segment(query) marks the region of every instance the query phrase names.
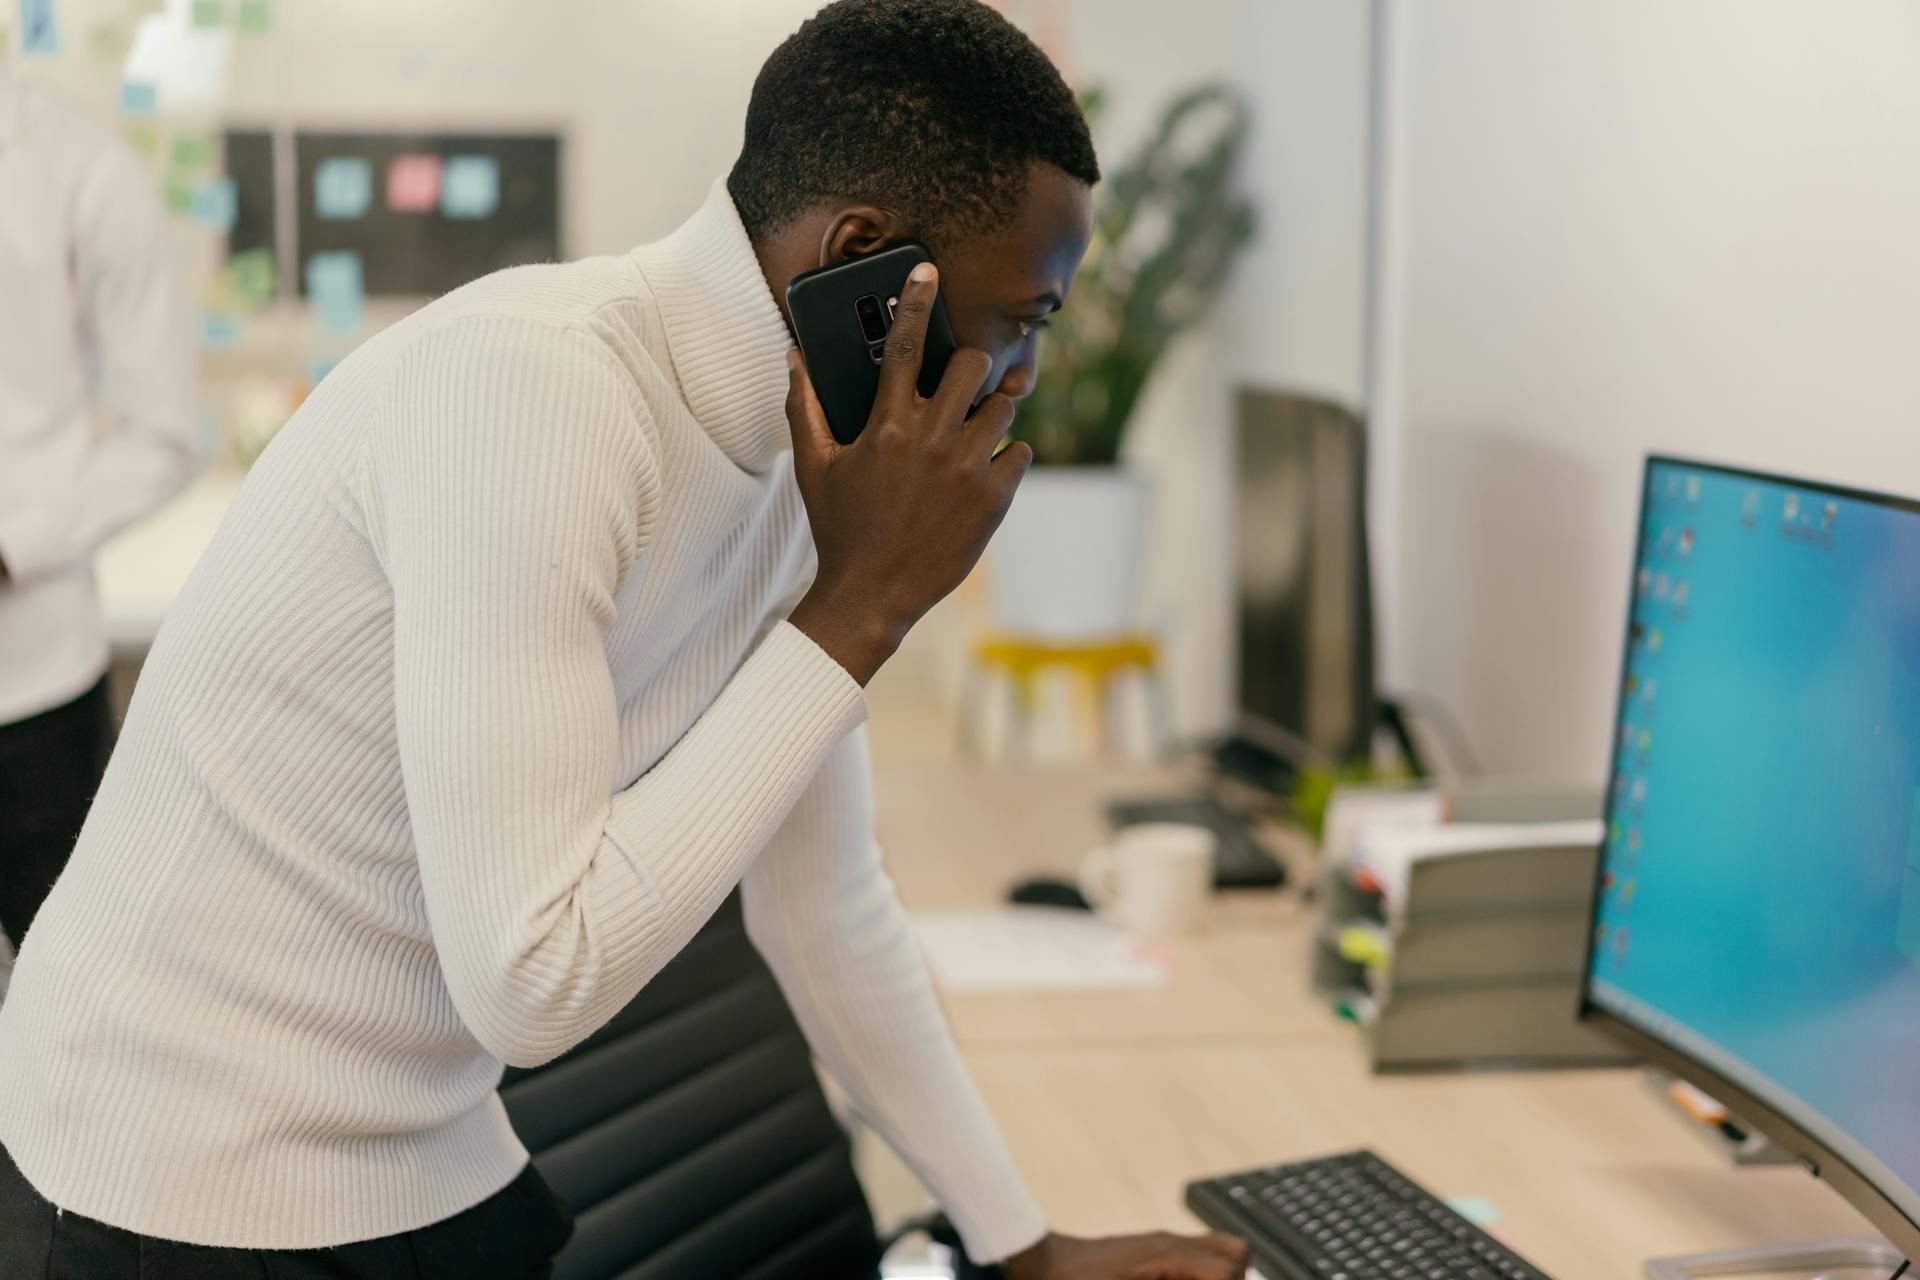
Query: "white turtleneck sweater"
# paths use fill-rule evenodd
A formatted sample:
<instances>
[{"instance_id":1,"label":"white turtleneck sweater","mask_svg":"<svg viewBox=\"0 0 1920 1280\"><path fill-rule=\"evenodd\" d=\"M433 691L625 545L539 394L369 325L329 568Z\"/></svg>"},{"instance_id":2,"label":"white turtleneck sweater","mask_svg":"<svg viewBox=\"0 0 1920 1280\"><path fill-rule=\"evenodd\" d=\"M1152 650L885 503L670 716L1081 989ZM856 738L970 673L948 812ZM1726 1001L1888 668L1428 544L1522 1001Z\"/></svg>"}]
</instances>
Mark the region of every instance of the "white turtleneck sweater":
<instances>
[{"instance_id":1,"label":"white turtleneck sweater","mask_svg":"<svg viewBox=\"0 0 1920 1280\"><path fill-rule=\"evenodd\" d=\"M621 257L507 270L456 291L375 338L330 374L257 463L155 643L107 775L70 864L26 937L0 1023L0 1140L32 1184L60 1208L144 1234L203 1244L278 1249L324 1246L412 1229L451 1216L505 1186L527 1161L495 1092L503 1063L538 1064L578 1043L623 1007L741 883L749 928L827 1069L938 1195L976 1257L999 1258L1034 1241L1045 1227L962 1064L874 842L862 690L827 654L783 620L811 582L815 556L791 466L783 404L789 335L723 184L669 238Z\"/></svg>"}]
</instances>

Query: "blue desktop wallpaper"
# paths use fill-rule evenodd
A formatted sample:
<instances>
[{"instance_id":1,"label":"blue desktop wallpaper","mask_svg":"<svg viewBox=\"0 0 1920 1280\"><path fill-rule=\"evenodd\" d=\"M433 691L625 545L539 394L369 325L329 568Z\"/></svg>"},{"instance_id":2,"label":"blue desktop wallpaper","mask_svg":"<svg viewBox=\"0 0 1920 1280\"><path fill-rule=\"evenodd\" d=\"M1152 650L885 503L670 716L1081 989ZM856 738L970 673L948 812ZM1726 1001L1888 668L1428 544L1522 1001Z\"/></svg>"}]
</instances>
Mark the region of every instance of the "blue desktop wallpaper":
<instances>
[{"instance_id":1,"label":"blue desktop wallpaper","mask_svg":"<svg viewBox=\"0 0 1920 1280\"><path fill-rule=\"evenodd\" d=\"M1633 594L1590 988L1593 1001L1711 1065L1819 1136L1916 1218L1920 1216L1920 514L1887 505L1695 466L1658 462L1651 466Z\"/></svg>"}]
</instances>

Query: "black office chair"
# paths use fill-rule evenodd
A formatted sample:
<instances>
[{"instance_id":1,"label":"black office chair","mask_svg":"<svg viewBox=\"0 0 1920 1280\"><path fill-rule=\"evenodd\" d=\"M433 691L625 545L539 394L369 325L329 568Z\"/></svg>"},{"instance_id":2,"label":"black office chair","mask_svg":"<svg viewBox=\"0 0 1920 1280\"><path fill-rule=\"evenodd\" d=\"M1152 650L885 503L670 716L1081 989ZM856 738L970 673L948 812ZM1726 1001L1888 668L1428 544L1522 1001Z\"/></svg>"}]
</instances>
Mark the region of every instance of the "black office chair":
<instances>
[{"instance_id":1,"label":"black office chair","mask_svg":"<svg viewBox=\"0 0 1920 1280\"><path fill-rule=\"evenodd\" d=\"M537 1069L508 1069L500 1089L507 1111L540 1172L577 1216L577 1233L555 1263L555 1280L869 1280L879 1274L881 1249L867 1201L852 1168L849 1139L832 1114L814 1072L808 1047L769 971L747 938L737 893L691 943L614 1020L568 1054Z\"/></svg>"}]
</instances>

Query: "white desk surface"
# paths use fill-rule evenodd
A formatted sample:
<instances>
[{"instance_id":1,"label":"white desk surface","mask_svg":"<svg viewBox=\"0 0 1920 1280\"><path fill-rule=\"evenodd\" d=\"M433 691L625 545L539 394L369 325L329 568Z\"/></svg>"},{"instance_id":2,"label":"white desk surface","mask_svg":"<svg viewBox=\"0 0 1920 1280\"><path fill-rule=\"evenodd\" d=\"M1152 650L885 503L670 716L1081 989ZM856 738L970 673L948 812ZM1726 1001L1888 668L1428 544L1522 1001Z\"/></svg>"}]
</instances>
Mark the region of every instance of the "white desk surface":
<instances>
[{"instance_id":1,"label":"white desk surface","mask_svg":"<svg viewBox=\"0 0 1920 1280\"><path fill-rule=\"evenodd\" d=\"M239 487L243 472L217 467L204 473L185 491L149 517L116 535L95 557L95 574L110 644L118 654L138 654L149 645L198 558L206 548Z\"/></svg>"}]
</instances>

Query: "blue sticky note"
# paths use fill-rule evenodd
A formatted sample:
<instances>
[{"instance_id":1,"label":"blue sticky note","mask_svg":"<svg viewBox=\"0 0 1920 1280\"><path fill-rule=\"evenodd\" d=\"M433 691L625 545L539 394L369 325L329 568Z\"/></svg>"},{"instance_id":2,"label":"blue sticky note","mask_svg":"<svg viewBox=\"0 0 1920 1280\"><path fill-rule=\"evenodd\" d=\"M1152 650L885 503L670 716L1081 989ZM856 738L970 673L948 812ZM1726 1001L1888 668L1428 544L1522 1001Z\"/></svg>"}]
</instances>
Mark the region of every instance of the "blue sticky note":
<instances>
[{"instance_id":1,"label":"blue sticky note","mask_svg":"<svg viewBox=\"0 0 1920 1280\"><path fill-rule=\"evenodd\" d=\"M1490 1200L1484 1197L1454 1197L1447 1201L1449 1207L1475 1225L1485 1227L1497 1222L1500 1216L1498 1210Z\"/></svg>"},{"instance_id":2,"label":"blue sticky note","mask_svg":"<svg viewBox=\"0 0 1920 1280\"><path fill-rule=\"evenodd\" d=\"M145 118L153 115L157 106L157 87L150 82L128 81L121 85L120 105L122 113L130 117Z\"/></svg>"},{"instance_id":3,"label":"blue sticky note","mask_svg":"<svg viewBox=\"0 0 1920 1280\"><path fill-rule=\"evenodd\" d=\"M225 313L209 311L202 314L201 323L201 344L208 349L224 349L234 347L239 341L240 327L238 317Z\"/></svg>"},{"instance_id":4,"label":"blue sticky note","mask_svg":"<svg viewBox=\"0 0 1920 1280\"><path fill-rule=\"evenodd\" d=\"M205 183L192 191L189 206L189 216L195 221L224 233L231 231L237 215L237 189L233 177L227 176Z\"/></svg>"},{"instance_id":5,"label":"blue sticky note","mask_svg":"<svg viewBox=\"0 0 1920 1280\"><path fill-rule=\"evenodd\" d=\"M323 326L330 331L341 332L357 329L364 319L365 305L364 277L360 255L353 251L332 251L312 255L306 261L304 275L309 299L318 312Z\"/></svg>"},{"instance_id":6,"label":"blue sticky note","mask_svg":"<svg viewBox=\"0 0 1920 1280\"><path fill-rule=\"evenodd\" d=\"M449 219L478 219L490 216L498 206L500 189L500 174L498 161L494 157L477 155L454 155L447 158L442 176L441 199L441 213Z\"/></svg>"},{"instance_id":7,"label":"blue sticky note","mask_svg":"<svg viewBox=\"0 0 1920 1280\"><path fill-rule=\"evenodd\" d=\"M316 167L314 189L315 211L320 219L345 220L362 218L370 208L373 196L373 170L368 160L352 157L330 157Z\"/></svg>"},{"instance_id":8,"label":"blue sticky note","mask_svg":"<svg viewBox=\"0 0 1920 1280\"><path fill-rule=\"evenodd\" d=\"M54 0L19 0L19 15L22 53L31 56L53 55L59 51L58 29L55 19Z\"/></svg>"}]
</instances>

